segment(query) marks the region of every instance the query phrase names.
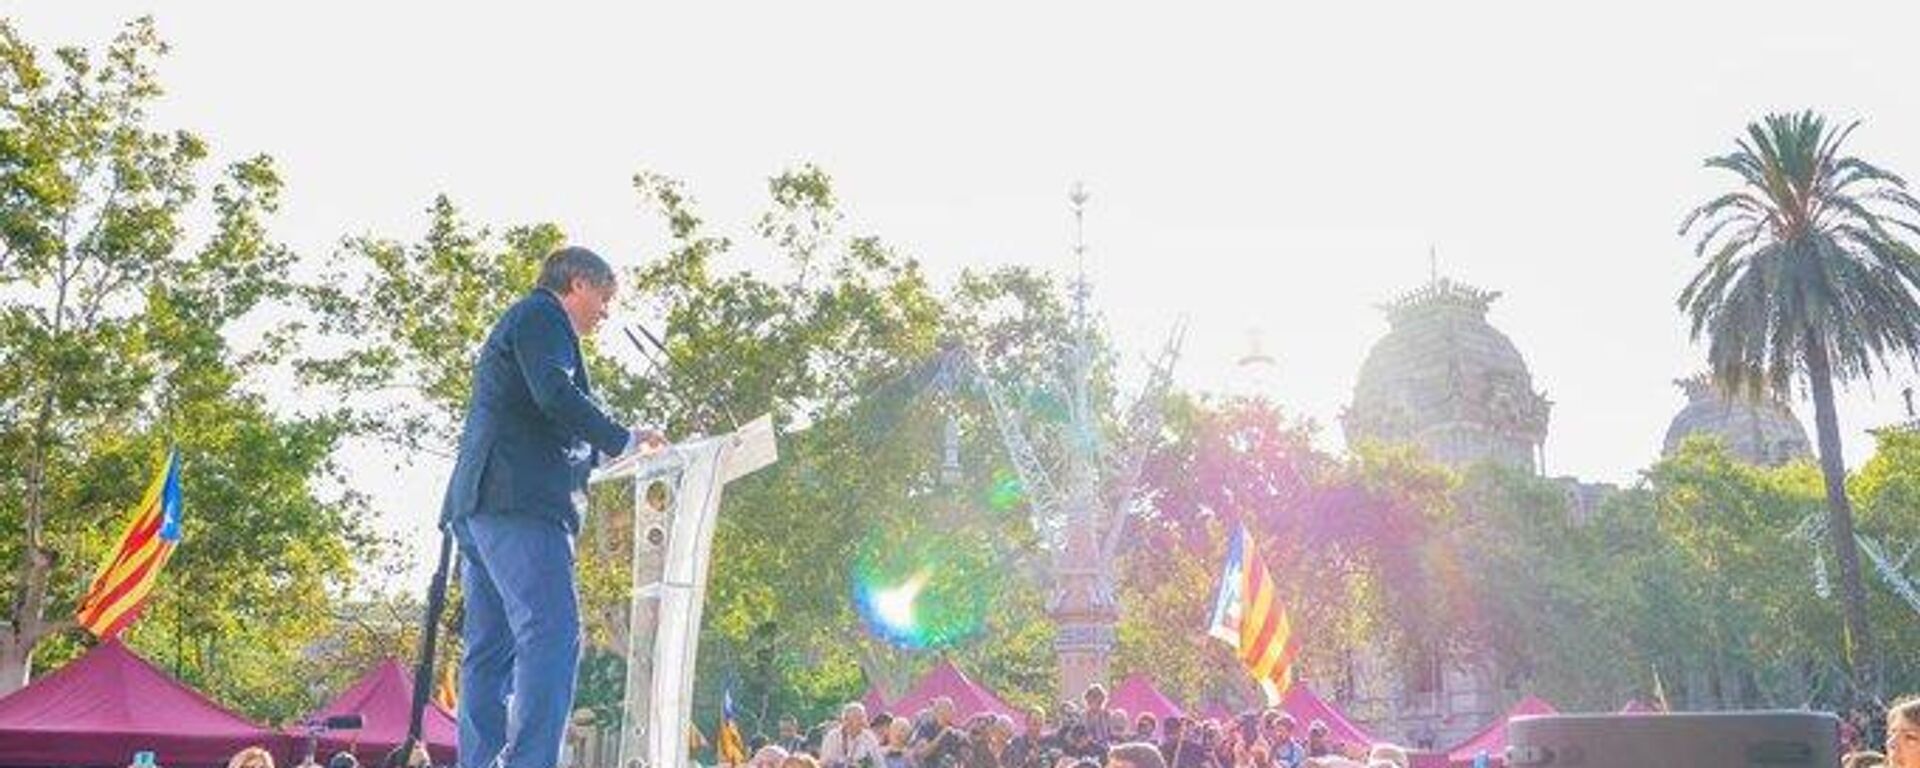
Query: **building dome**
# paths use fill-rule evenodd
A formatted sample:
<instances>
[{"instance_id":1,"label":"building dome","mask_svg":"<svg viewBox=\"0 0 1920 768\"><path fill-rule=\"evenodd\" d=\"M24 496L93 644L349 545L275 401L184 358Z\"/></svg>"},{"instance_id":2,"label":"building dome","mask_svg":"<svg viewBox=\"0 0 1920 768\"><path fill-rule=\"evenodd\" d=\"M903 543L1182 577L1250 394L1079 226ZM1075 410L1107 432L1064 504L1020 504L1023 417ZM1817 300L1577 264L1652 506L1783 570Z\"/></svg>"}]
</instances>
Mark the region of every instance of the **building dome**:
<instances>
[{"instance_id":1,"label":"building dome","mask_svg":"<svg viewBox=\"0 0 1920 768\"><path fill-rule=\"evenodd\" d=\"M1383 306L1391 327L1387 335L1373 346L1361 367L1352 402L1341 417L1349 445L1364 440L1414 443L1437 460L1456 467L1488 460L1535 471L1537 453L1546 435L1550 402L1533 388L1527 365L1509 338L1486 321L1487 309L1500 294L1439 278Z\"/></svg>"},{"instance_id":2,"label":"building dome","mask_svg":"<svg viewBox=\"0 0 1920 768\"><path fill-rule=\"evenodd\" d=\"M1688 402L1670 423L1663 446L1663 455L1672 455L1687 438L1694 435L1706 435L1720 439L1731 455L1747 463L1763 466L1776 466L1812 456L1810 442L1802 425L1783 400L1776 398L1755 401L1740 397L1729 397L1703 373L1674 382L1687 394Z\"/></svg>"}]
</instances>

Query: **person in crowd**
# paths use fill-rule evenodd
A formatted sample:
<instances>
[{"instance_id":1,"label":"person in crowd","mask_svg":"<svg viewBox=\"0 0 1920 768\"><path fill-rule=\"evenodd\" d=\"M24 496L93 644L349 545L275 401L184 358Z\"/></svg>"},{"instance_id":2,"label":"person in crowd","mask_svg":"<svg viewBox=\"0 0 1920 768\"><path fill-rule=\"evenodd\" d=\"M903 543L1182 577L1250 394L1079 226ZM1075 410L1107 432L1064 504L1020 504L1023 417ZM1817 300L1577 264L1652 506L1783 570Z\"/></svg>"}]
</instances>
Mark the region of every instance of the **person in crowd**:
<instances>
[{"instance_id":1,"label":"person in crowd","mask_svg":"<svg viewBox=\"0 0 1920 768\"><path fill-rule=\"evenodd\" d=\"M864 705L856 701L843 706L838 727L828 730L823 737L820 754L820 760L824 768L878 768L885 763L877 737L868 727L867 713Z\"/></svg>"},{"instance_id":2,"label":"person in crowd","mask_svg":"<svg viewBox=\"0 0 1920 768\"><path fill-rule=\"evenodd\" d=\"M227 763L227 768L274 768L275 763L271 754L264 748L260 746L250 746L234 754Z\"/></svg>"},{"instance_id":3,"label":"person in crowd","mask_svg":"<svg viewBox=\"0 0 1920 768\"><path fill-rule=\"evenodd\" d=\"M1135 716L1131 736L1133 740L1150 743L1154 743L1158 736L1159 725L1156 716L1149 712L1143 712Z\"/></svg>"},{"instance_id":4,"label":"person in crowd","mask_svg":"<svg viewBox=\"0 0 1920 768\"><path fill-rule=\"evenodd\" d=\"M1234 764L1234 755L1238 740L1234 733L1230 723L1209 719L1204 730L1205 742L1213 749L1213 763L1224 768Z\"/></svg>"},{"instance_id":5,"label":"person in crowd","mask_svg":"<svg viewBox=\"0 0 1920 768\"><path fill-rule=\"evenodd\" d=\"M787 750L776 744L768 744L755 749L748 763L749 768L781 768L785 761L791 755Z\"/></svg>"},{"instance_id":6,"label":"person in crowd","mask_svg":"<svg viewBox=\"0 0 1920 768\"><path fill-rule=\"evenodd\" d=\"M1276 765L1282 768L1300 768L1308 755L1306 747L1295 736L1296 721L1289 713L1270 709L1271 716L1268 718L1270 746Z\"/></svg>"},{"instance_id":7,"label":"person in crowd","mask_svg":"<svg viewBox=\"0 0 1920 768\"><path fill-rule=\"evenodd\" d=\"M1384 743L1373 745L1367 753L1367 762L1370 768L1376 763L1383 762L1392 768L1409 768L1411 757L1406 749L1397 745Z\"/></svg>"},{"instance_id":8,"label":"person in crowd","mask_svg":"<svg viewBox=\"0 0 1920 768\"><path fill-rule=\"evenodd\" d=\"M1010 741L1005 761L1007 768L1047 768L1039 760L1052 742L1045 730L1046 722L1046 713L1043 708L1036 706L1028 709L1025 713L1023 728L1019 734Z\"/></svg>"},{"instance_id":9,"label":"person in crowd","mask_svg":"<svg viewBox=\"0 0 1920 768\"><path fill-rule=\"evenodd\" d=\"M917 749L923 747L929 742L943 735L946 731L957 729L955 705L951 698L942 696L934 699L930 705L930 717L922 720L915 733L913 741Z\"/></svg>"},{"instance_id":10,"label":"person in crowd","mask_svg":"<svg viewBox=\"0 0 1920 768\"><path fill-rule=\"evenodd\" d=\"M1437 747L1438 735L1431 722L1427 721L1422 723L1416 731L1413 737L1415 747L1422 751L1432 751Z\"/></svg>"},{"instance_id":11,"label":"person in crowd","mask_svg":"<svg viewBox=\"0 0 1920 768\"><path fill-rule=\"evenodd\" d=\"M826 720L807 730L807 742L802 752L814 756L817 761L824 743L824 738L827 733L839 726L838 720Z\"/></svg>"},{"instance_id":12,"label":"person in crowd","mask_svg":"<svg viewBox=\"0 0 1920 768\"><path fill-rule=\"evenodd\" d=\"M1010 740L1010 728L1003 732L997 715L982 713L968 722L968 753L965 763L968 768L1004 768L1003 762L1007 746Z\"/></svg>"},{"instance_id":13,"label":"person in crowd","mask_svg":"<svg viewBox=\"0 0 1920 768\"><path fill-rule=\"evenodd\" d=\"M1270 746L1262 739L1260 743L1254 746L1248 753L1251 768L1275 768Z\"/></svg>"},{"instance_id":14,"label":"person in crowd","mask_svg":"<svg viewBox=\"0 0 1920 768\"><path fill-rule=\"evenodd\" d=\"M1869 745L1868 730L1864 727L1865 721L1863 708L1855 707L1840 715L1839 727L1839 743L1843 755L1868 749ZM1811 707L1810 703L1806 706Z\"/></svg>"},{"instance_id":15,"label":"person in crowd","mask_svg":"<svg viewBox=\"0 0 1920 768\"><path fill-rule=\"evenodd\" d=\"M1110 706L1107 715L1109 723L1109 736L1107 744L1111 745L1134 740L1130 731L1132 727L1132 722L1127 711L1122 708Z\"/></svg>"},{"instance_id":16,"label":"person in crowd","mask_svg":"<svg viewBox=\"0 0 1920 768\"><path fill-rule=\"evenodd\" d=\"M360 768L360 764L357 758L351 752L343 751L339 751L330 757L327 764L327 768Z\"/></svg>"},{"instance_id":17,"label":"person in crowd","mask_svg":"<svg viewBox=\"0 0 1920 768\"><path fill-rule=\"evenodd\" d=\"M1310 758L1303 764L1308 768L1376 768L1372 765L1338 754Z\"/></svg>"},{"instance_id":18,"label":"person in crowd","mask_svg":"<svg viewBox=\"0 0 1920 768\"><path fill-rule=\"evenodd\" d=\"M910 746L913 724L903 717L896 717L889 722L886 732L887 737L882 750L883 760L886 768L914 768Z\"/></svg>"},{"instance_id":19,"label":"person in crowd","mask_svg":"<svg viewBox=\"0 0 1920 768\"><path fill-rule=\"evenodd\" d=\"M821 768L820 762L811 755L804 752L791 754L781 763L780 768Z\"/></svg>"},{"instance_id":20,"label":"person in crowd","mask_svg":"<svg viewBox=\"0 0 1920 768\"><path fill-rule=\"evenodd\" d=\"M1086 724L1076 723L1066 727L1063 737L1062 753L1065 757L1095 761L1101 761L1105 759L1106 747L1094 741Z\"/></svg>"},{"instance_id":21,"label":"person in crowd","mask_svg":"<svg viewBox=\"0 0 1920 768\"><path fill-rule=\"evenodd\" d=\"M1167 768L1160 750L1152 744L1138 741L1131 741L1113 745L1108 751L1104 768Z\"/></svg>"},{"instance_id":22,"label":"person in crowd","mask_svg":"<svg viewBox=\"0 0 1920 768\"><path fill-rule=\"evenodd\" d=\"M801 731L799 723L795 716L789 714L780 716L776 738L772 743L789 754L805 751L807 738Z\"/></svg>"},{"instance_id":23,"label":"person in crowd","mask_svg":"<svg viewBox=\"0 0 1920 768\"><path fill-rule=\"evenodd\" d=\"M1868 750L1856 750L1848 753L1842 757L1841 768L1885 768L1887 756L1880 752Z\"/></svg>"},{"instance_id":24,"label":"person in crowd","mask_svg":"<svg viewBox=\"0 0 1920 768\"><path fill-rule=\"evenodd\" d=\"M1920 697L1908 697L1894 704L1887 712L1884 744L1885 748L1886 764L1889 768L1920 768Z\"/></svg>"},{"instance_id":25,"label":"person in crowd","mask_svg":"<svg viewBox=\"0 0 1920 768\"><path fill-rule=\"evenodd\" d=\"M968 732L959 728L954 719L954 702L946 697L933 698L933 704L920 728L916 728L912 745L912 757L917 768L955 768L968 759Z\"/></svg>"},{"instance_id":26,"label":"person in crowd","mask_svg":"<svg viewBox=\"0 0 1920 768\"><path fill-rule=\"evenodd\" d=\"M1108 694L1104 687L1098 683L1092 683L1083 694L1084 707L1082 721L1085 725L1090 739L1104 748L1112 741L1113 731L1111 719L1107 711Z\"/></svg>"},{"instance_id":27,"label":"person in crowd","mask_svg":"<svg viewBox=\"0 0 1920 768\"><path fill-rule=\"evenodd\" d=\"M1309 757L1320 757L1339 754L1336 745L1332 743L1329 734L1329 728L1323 721L1316 719L1311 722L1308 729L1308 737L1305 745Z\"/></svg>"},{"instance_id":28,"label":"person in crowd","mask_svg":"<svg viewBox=\"0 0 1920 768\"><path fill-rule=\"evenodd\" d=\"M1169 768L1213 768L1211 752L1202 741L1203 731L1192 722L1178 715L1168 717L1161 725L1162 738L1160 744L1162 755Z\"/></svg>"},{"instance_id":29,"label":"person in crowd","mask_svg":"<svg viewBox=\"0 0 1920 768\"><path fill-rule=\"evenodd\" d=\"M971 742L968 732L958 727L947 727L940 730L930 739L920 744L912 754L917 768L961 768L971 757Z\"/></svg>"},{"instance_id":30,"label":"person in crowd","mask_svg":"<svg viewBox=\"0 0 1920 768\"><path fill-rule=\"evenodd\" d=\"M1005 746L1010 748L1013 739L1016 733L1016 726L1012 717L1004 714L995 714L994 718L992 736L999 739Z\"/></svg>"},{"instance_id":31,"label":"person in crowd","mask_svg":"<svg viewBox=\"0 0 1920 768\"><path fill-rule=\"evenodd\" d=\"M1177 768L1177 754L1182 748L1182 737L1185 728L1183 719L1178 716L1169 716L1160 726L1161 738L1157 743L1162 755L1163 761L1171 768Z\"/></svg>"},{"instance_id":32,"label":"person in crowd","mask_svg":"<svg viewBox=\"0 0 1920 768\"><path fill-rule=\"evenodd\" d=\"M1273 751L1265 738L1260 726L1260 715L1249 711L1239 717L1230 736L1229 764L1238 768L1256 765L1257 762L1272 762Z\"/></svg>"}]
</instances>

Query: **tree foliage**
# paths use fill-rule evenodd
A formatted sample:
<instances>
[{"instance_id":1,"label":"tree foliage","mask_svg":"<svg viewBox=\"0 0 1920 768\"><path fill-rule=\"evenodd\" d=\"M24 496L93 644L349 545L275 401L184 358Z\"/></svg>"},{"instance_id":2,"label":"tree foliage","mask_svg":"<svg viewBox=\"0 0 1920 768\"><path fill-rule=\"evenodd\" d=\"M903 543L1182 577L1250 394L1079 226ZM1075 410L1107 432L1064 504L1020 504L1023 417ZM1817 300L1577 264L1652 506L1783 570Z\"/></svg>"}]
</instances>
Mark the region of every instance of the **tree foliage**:
<instances>
[{"instance_id":1,"label":"tree foliage","mask_svg":"<svg viewBox=\"0 0 1920 768\"><path fill-rule=\"evenodd\" d=\"M8 25L0 24L0 254L0 464L1 557L15 564L0 580L10 600L0 647L0 691L20 685L30 660L41 670L70 658L84 643L67 617L170 444L182 452L186 509L183 538L130 641L219 697L263 715L286 716L309 703L288 670L302 645L325 629L313 619L351 578L354 547L364 542L363 507L331 460L343 426L328 413L284 416L260 391L286 356L295 328L256 312L297 298L288 272L296 257L268 233L282 184L270 158L258 156L230 163L211 189L210 208L195 207L207 146L194 134L151 127L147 109L162 92L153 64L167 50L149 19L132 21L102 53L62 47L46 58ZM205 211L210 222L204 237L188 237L187 220Z\"/></svg>"}]
</instances>

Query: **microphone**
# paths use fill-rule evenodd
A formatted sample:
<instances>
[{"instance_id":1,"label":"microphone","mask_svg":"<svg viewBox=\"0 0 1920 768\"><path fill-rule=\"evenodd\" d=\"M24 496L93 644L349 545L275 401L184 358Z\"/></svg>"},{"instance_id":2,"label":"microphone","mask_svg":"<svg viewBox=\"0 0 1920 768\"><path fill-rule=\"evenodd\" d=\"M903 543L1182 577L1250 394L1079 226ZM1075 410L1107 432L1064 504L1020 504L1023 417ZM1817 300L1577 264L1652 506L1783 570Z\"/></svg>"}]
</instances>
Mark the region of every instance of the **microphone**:
<instances>
[{"instance_id":1,"label":"microphone","mask_svg":"<svg viewBox=\"0 0 1920 768\"><path fill-rule=\"evenodd\" d=\"M643 325L636 324L630 328L622 326L622 332L654 369L664 375L682 368L661 339L653 334ZM724 401L716 403L710 395L706 402L702 403L710 412L716 405L727 420L731 429L737 430L740 426L738 420ZM694 407L685 399L668 387L662 387L684 408L693 413L699 413L701 409ZM665 360L665 364L654 356L633 332L635 327Z\"/></svg>"}]
</instances>

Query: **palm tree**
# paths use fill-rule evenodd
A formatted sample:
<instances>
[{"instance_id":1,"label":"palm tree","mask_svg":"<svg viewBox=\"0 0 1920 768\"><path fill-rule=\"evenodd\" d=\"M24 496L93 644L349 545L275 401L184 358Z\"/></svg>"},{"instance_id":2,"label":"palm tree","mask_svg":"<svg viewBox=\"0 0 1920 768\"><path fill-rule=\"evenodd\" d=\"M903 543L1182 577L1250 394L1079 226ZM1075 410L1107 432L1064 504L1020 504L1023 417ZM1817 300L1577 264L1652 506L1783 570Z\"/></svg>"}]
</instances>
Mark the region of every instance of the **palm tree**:
<instances>
[{"instance_id":1,"label":"palm tree","mask_svg":"<svg viewBox=\"0 0 1920 768\"><path fill-rule=\"evenodd\" d=\"M1692 211L1679 227L1682 235L1699 230L1696 257L1706 261L1678 298L1679 307L1691 320L1691 339L1708 338L1712 376L1729 391L1757 397L1768 391L1786 393L1796 377L1804 376L1814 403L1818 449L1828 508L1827 531L1841 575L1848 661L1856 697L1878 694L1878 660L1868 628L1865 591L1857 552L1833 394L1834 380L1865 379L1886 368L1890 354L1920 361L1920 257L1900 236L1919 233L1920 205L1898 176L1840 151L1857 122L1835 130L1811 111L1771 116L1750 125L1736 152L1707 159L1706 166L1736 173L1741 185Z\"/></svg>"}]
</instances>

